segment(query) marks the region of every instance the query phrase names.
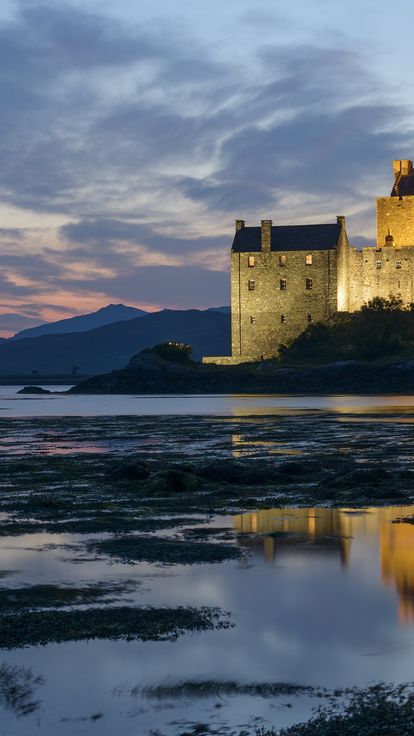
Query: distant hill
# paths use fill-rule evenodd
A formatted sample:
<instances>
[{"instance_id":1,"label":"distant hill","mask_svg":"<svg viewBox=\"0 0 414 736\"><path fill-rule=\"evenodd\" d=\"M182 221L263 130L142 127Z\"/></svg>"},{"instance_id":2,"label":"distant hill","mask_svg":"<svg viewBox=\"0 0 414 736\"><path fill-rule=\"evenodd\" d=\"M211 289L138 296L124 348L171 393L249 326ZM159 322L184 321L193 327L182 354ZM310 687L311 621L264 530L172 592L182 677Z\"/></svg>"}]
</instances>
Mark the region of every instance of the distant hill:
<instances>
[{"instance_id":1,"label":"distant hill","mask_svg":"<svg viewBox=\"0 0 414 736\"><path fill-rule=\"evenodd\" d=\"M189 310L185 311L164 310L146 316L110 324L85 332L72 332L68 334L53 334L15 340L8 340L0 344L0 375L30 375L35 371L40 374L70 374L73 365L78 366L79 374L90 375L107 372L124 366L134 354L146 347L171 340L192 344L194 358L199 359L204 355L223 355L230 354L230 315L216 311Z\"/></svg>"},{"instance_id":2,"label":"distant hill","mask_svg":"<svg viewBox=\"0 0 414 736\"><path fill-rule=\"evenodd\" d=\"M12 341L37 337L41 335L52 334L66 334L74 332L83 332L116 322L129 320L144 316L148 313L143 310L121 304L111 304L100 309L95 312L40 325L20 331L14 337L10 338Z\"/></svg>"},{"instance_id":3,"label":"distant hill","mask_svg":"<svg viewBox=\"0 0 414 736\"><path fill-rule=\"evenodd\" d=\"M232 313L231 312L231 307L229 306L222 306L218 307L211 307L206 310L207 311L216 311L228 314Z\"/></svg>"}]
</instances>

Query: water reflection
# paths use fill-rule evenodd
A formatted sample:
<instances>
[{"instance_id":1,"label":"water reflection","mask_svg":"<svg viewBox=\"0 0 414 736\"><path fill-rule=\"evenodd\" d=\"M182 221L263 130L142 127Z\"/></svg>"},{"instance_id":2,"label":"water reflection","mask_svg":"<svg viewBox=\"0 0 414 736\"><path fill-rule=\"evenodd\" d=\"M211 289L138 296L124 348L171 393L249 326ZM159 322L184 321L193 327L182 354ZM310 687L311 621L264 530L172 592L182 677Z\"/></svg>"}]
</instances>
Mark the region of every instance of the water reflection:
<instances>
[{"instance_id":1,"label":"water reflection","mask_svg":"<svg viewBox=\"0 0 414 736\"><path fill-rule=\"evenodd\" d=\"M264 448L270 455L274 454L298 456L306 454L305 451L298 448L291 447L290 448L286 442L280 442L269 440L259 440L255 438L250 438L240 434L232 434L231 438L232 446L232 456L235 458L245 457L249 455L255 455L258 449Z\"/></svg>"},{"instance_id":2,"label":"water reflection","mask_svg":"<svg viewBox=\"0 0 414 736\"><path fill-rule=\"evenodd\" d=\"M263 718L265 725L283 727L310 717L310 708L321 704L316 698L267 698L251 695L225 696L217 709L217 697L171 698L161 703L147 698L148 688L191 682L271 683L292 682L328 688L362 686L375 681L404 682L413 681L414 623L414 526L391 523L395 518L414 514L414 506L383 509L273 509L231 517L214 517L199 525L235 530L238 543L250 552L247 565L233 561L219 565L174 566L163 569L145 562L129 565L83 554L81 535L35 535L0 539L2 566L15 574L2 583L11 587L59 582L63 585L134 580L140 585L128 596L135 605L174 606L217 606L232 613L233 629L202 632L170 642L94 640L0 652L0 661L29 668L46 681L41 691L42 708L29 722L8 711L1 713L3 731L18 736L40 731L47 736L80 734L94 736L97 725L85 716L102 712L98 730L100 736L111 736L115 731L127 736L162 734L176 736L178 728L189 733L189 722L210 724L212 733L242 733L253 716Z\"/></svg>"},{"instance_id":3,"label":"water reflection","mask_svg":"<svg viewBox=\"0 0 414 736\"><path fill-rule=\"evenodd\" d=\"M398 591L399 599L399 614L400 622L414 625L414 526L410 524L383 524L380 529L381 568L382 572L382 578L385 584L394 585Z\"/></svg>"},{"instance_id":4,"label":"water reflection","mask_svg":"<svg viewBox=\"0 0 414 736\"><path fill-rule=\"evenodd\" d=\"M313 555L329 555L336 559L344 569L353 564L352 549L367 541L367 537L375 544L380 565L381 581L383 585L394 587L398 594L400 623L414 625L414 525L406 523L391 523L397 518L413 514L413 507L369 508L360 511L344 508L333 509L309 508L291 510L281 509L270 509L236 516L233 520L235 530L240 536L240 544L262 555L268 564L286 560L292 562L292 558ZM357 555L355 565L361 564Z\"/></svg>"},{"instance_id":5,"label":"water reflection","mask_svg":"<svg viewBox=\"0 0 414 736\"><path fill-rule=\"evenodd\" d=\"M362 421L365 414L394 416L392 421L402 421L411 423L414 419L414 395L383 395L379 396L353 395L314 396L302 395L255 394L161 395L68 395L64 393L70 386L42 386L53 392L49 395L29 396L16 393L23 386L0 386L0 417L104 416L193 415L252 416L312 416L321 412L342 415L350 414Z\"/></svg>"}]
</instances>

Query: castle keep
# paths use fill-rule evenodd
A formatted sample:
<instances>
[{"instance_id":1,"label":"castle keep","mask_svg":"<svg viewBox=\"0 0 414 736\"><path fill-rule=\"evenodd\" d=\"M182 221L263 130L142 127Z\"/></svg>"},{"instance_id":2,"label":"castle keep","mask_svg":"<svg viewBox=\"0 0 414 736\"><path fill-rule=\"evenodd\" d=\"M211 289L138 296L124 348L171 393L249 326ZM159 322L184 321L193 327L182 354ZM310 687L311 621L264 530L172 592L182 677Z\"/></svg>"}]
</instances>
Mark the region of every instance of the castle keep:
<instances>
[{"instance_id":1,"label":"castle keep","mask_svg":"<svg viewBox=\"0 0 414 736\"><path fill-rule=\"evenodd\" d=\"M312 322L324 321L337 311L355 311L375 296L383 297L398 296L408 305L414 302L414 169L410 160L395 160L393 164L394 182L390 197L377 198L377 245L358 249L350 246L346 231L345 216L338 216L333 224L276 226L269 220L262 220L261 227L247 227L243 220L236 220L236 230L231 251L231 306L232 356L216 357L203 358L206 363L232 364L271 358L278 354L279 345L286 344L301 333Z\"/></svg>"}]
</instances>

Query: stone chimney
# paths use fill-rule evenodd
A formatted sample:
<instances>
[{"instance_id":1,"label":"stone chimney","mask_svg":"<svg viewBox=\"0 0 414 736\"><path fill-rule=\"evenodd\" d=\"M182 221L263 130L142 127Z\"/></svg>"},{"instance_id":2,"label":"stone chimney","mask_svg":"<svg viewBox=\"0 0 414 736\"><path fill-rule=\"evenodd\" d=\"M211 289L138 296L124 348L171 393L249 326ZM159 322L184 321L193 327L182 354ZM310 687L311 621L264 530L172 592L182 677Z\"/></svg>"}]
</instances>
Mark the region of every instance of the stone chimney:
<instances>
[{"instance_id":1,"label":"stone chimney","mask_svg":"<svg viewBox=\"0 0 414 736\"><path fill-rule=\"evenodd\" d=\"M346 220L345 216L341 215L339 216L337 216L337 224L342 227L346 226L345 225Z\"/></svg>"},{"instance_id":2,"label":"stone chimney","mask_svg":"<svg viewBox=\"0 0 414 736\"><path fill-rule=\"evenodd\" d=\"M272 220L261 220L261 248L262 252L271 252L271 236Z\"/></svg>"},{"instance_id":3,"label":"stone chimney","mask_svg":"<svg viewBox=\"0 0 414 736\"><path fill-rule=\"evenodd\" d=\"M393 170L395 178L400 175L403 176L410 175L412 172L413 165L411 160L393 160Z\"/></svg>"},{"instance_id":4,"label":"stone chimney","mask_svg":"<svg viewBox=\"0 0 414 736\"><path fill-rule=\"evenodd\" d=\"M245 227L245 221L240 219L236 219L235 222L235 228L236 232L237 232Z\"/></svg>"}]
</instances>

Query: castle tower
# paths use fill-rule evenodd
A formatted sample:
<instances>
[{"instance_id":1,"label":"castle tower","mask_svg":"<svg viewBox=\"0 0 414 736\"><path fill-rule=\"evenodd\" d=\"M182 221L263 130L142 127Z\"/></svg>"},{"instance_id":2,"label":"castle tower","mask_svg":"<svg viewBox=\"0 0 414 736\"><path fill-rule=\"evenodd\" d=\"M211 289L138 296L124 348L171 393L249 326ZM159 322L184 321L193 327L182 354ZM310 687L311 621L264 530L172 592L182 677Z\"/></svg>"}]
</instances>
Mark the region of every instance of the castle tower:
<instances>
[{"instance_id":1,"label":"castle tower","mask_svg":"<svg viewBox=\"0 0 414 736\"><path fill-rule=\"evenodd\" d=\"M385 299L396 297L402 300L403 304L407 307L414 302L414 171L412 161L407 159L393 160L393 184L390 196L377 198L377 246L368 246L361 249L351 248L349 252L349 311L356 311L364 304L377 297Z\"/></svg>"},{"instance_id":2,"label":"castle tower","mask_svg":"<svg viewBox=\"0 0 414 736\"><path fill-rule=\"evenodd\" d=\"M395 248L414 246L414 172L412 160L393 160L394 182L390 197L377 198L377 248L381 248L387 244L391 244L391 237Z\"/></svg>"}]
</instances>

